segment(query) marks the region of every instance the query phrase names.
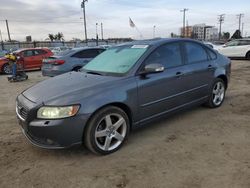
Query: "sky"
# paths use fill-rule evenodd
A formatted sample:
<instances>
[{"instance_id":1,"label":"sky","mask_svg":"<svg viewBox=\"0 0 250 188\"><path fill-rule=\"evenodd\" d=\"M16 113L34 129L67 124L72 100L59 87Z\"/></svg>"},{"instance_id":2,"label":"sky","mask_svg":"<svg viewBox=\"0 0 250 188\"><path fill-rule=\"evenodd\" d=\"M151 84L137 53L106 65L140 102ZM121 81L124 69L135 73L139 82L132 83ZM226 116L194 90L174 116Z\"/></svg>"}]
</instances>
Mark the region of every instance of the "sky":
<instances>
[{"instance_id":1,"label":"sky","mask_svg":"<svg viewBox=\"0 0 250 188\"><path fill-rule=\"evenodd\" d=\"M143 0L89 0L86 3L86 13L88 38L95 38L96 32L96 23L98 23L98 32L100 36L100 24L103 23L104 33L104 38L130 37L136 39L140 38L140 34L136 29L129 26L129 17L131 18L144 38L153 38L153 28L155 25L155 37L169 37L171 32L179 34L183 23L183 14L180 10L187 7L186 18L188 25L205 23L213 26L218 27L218 14L225 14L225 20L222 26L222 32L229 32L232 34L238 27L238 20L236 15L241 13L245 14L241 21L244 23L243 36L250 36L250 0L229 0L225 1L213 0L202 1L196 0L159 0L155 1ZM49 33L63 32L65 40L70 40L74 38L84 39L83 13L80 5L82 0L51 0L47 1L41 0L0 0L0 29L4 40L8 38L5 22L6 18L8 21L11 35L11 39L24 41L26 35L31 35L33 40L45 40Z\"/></svg>"}]
</instances>

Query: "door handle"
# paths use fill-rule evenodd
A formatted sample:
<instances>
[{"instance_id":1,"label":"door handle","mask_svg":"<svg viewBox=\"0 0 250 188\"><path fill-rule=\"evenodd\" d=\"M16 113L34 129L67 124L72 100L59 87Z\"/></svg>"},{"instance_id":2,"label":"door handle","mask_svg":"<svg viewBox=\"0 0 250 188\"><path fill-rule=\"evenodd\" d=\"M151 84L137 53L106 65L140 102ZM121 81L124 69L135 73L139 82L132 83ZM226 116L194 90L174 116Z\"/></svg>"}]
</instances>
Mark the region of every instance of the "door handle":
<instances>
[{"instance_id":1,"label":"door handle","mask_svg":"<svg viewBox=\"0 0 250 188\"><path fill-rule=\"evenodd\" d=\"M180 77L184 75L184 73L180 72L176 72L176 76L175 74L176 77Z\"/></svg>"},{"instance_id":2,"label":"door handle","mask_svg":"<svg viewBox=\"0 0 250 188\"><path fill-rule=\"evenodd\" d=\"M212 65L208 65L208 69L211 70L214 68Z\"/></svg>"}]
</instances>

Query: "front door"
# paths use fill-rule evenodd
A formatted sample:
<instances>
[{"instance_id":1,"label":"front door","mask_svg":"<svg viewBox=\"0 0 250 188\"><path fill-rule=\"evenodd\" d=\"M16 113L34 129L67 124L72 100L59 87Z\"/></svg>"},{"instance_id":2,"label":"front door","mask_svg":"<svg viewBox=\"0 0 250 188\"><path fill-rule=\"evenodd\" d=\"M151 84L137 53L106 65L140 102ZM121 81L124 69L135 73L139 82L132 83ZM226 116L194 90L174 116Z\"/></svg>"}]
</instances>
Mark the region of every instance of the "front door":
<instances>
[{"instance_id":1,"label":"front door","mask_svg":"<svg viewBox=\"0 0 250 188\"><path fill-rule=\"evenodd\" d=\"M145 121L157 116L162 115L171 111L175 109L188 102L185 97L185 91L188 87L183 76L186 72L185 68L183 64L183 59L181 49L181 44L177 43L166 44L157 48L144 62L144 66L148 64L160 63L165 66L165 71L160 73L150 74L143 76L137 76L138 92L138 97L140 117L140 121Z\"/></svg>"}]
</instances>

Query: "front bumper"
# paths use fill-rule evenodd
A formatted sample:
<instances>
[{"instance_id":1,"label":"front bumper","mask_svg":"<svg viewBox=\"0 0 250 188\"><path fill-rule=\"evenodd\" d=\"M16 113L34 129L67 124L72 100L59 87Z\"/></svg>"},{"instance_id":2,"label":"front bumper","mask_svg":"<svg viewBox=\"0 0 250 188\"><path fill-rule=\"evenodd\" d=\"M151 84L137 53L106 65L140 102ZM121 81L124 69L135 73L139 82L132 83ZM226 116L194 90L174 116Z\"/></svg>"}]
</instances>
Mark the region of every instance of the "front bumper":
<instances>
[{"instance_id":1,"label":"front bumper","mask_svg":"<svg viewBox=\"0 0 250 188\"><path fill-rule=\"evenodd\" d=\"M27 117L25 118L20 110L20 108L17 104L16 112L19 124L21 125L22 131L27 139L34 145L43 148L49 149L53 149L68 148L74 145L82 144L83 131L88 118L87 116L79 114L73 117L63 119L53 120L40 120L35 118L29 117L37 113L31 112L34 110L30 108L27 113ZM23 103L28 104L24 102L25 98L21 95L17 100L21 99ZM34 111L38 111L35 108Z\"/></svg>"}]
</instances>

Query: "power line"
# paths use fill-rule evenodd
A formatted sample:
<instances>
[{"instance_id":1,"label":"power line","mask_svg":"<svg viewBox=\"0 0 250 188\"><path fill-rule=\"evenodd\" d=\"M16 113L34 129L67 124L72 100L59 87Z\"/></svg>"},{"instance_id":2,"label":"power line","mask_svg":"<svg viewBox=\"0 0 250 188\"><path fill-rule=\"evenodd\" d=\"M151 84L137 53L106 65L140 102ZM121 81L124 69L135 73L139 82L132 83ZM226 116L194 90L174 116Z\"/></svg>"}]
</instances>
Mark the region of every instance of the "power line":
<instances>
[{"instance_id":1,"label":"power line","mask_svg":"<svg viewBox=\"0 0 250 188\"><path fill-rule=\"evenodd\" d=\"M220 40L222 35L221 31L222 23L224 23L225 15L226 14L220 14L218 18L219 24L220 25L219 28L219 40Z\"/></svg>"}]
</instances>

